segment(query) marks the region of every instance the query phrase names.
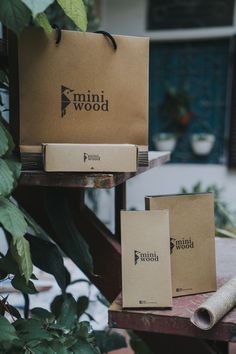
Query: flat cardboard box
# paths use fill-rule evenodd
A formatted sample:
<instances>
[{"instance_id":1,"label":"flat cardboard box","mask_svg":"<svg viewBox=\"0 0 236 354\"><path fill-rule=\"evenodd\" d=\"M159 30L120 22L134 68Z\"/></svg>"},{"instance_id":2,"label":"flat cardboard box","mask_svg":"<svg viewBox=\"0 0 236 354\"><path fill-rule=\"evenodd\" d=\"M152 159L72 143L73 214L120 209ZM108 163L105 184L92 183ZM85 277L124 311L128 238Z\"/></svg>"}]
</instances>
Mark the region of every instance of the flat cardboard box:
<instances>
[{"instance_id":1,"label":"flat cardboard box","mask_svg":"<svg viewBox=\"0 0 236 354\"><path fill-rule=\"evenodd\" d=\"M156 210L169 209L170 216L171 258L172 284L172 288L173 296L179 296L207 292L216 291L216 274L215 251L215 236L214 213L214 202L212 193L201 193L197 194L176 195L156 196L149 196L145 198L146 205L146 209L151 210Z\"/></svg>"},{"instance_id":2,"label":"flat cardboard box","mask_svg":"<svg viewBox=\"0 0 236 354\"><path fill-rule=\"evenodd\" d=\"M43 158L43 146L41 145L35 145L37 146L29 145L31 146L25 145L20 145L20 155L21 159L22 167L25 170L38 170L42 171L44 169ZM149 156L148 147L139 145L138 148L138 167L148 167L149 165Z\"/></svg>"},{"instance_id":3,"label":"flat cardboard box","mask_svg":"<svg viewBox=\"0 0 236 354\"><path fill-rule=\"evenodd\" d=\"M126 144L44 144L44 169L48 172L134 172L137 170L138 162L138 150L136 145Z\"/></svg>"},{"instance_id":4,"label":"flat cardboard box","mask_svg":"<svg viewBox=\"0 0 236 354\"><path fill-rule=\"evenodd\" d=\"M169 246L170 242L169 227L169 213L167 209L160 211L121 211L121 235L122 257L122 286L123 308L129 308L133 307L150 308L172 307L171 274L170 255Z\"/></svg>"}]
</instances>

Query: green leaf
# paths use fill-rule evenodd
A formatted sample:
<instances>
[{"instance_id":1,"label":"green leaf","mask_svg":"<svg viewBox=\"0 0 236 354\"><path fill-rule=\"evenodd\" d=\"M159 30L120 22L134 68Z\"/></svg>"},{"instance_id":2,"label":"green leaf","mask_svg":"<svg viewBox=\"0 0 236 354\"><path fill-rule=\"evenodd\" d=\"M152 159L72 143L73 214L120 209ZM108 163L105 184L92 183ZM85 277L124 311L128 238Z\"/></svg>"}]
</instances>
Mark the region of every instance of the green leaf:
<instances>
[{"instance_id":1,"label":"green leaf","mask_svg":"<svg viewBox=\"0 0 236 354\"><path fill-rule=\"evenodd\" d=\"M15 243L11 245L11 250L12 254L18 265L20 270L20 274L24 276L24 277L27 283L28 282L30 278L33 271L33 266L31 258L29 242L23 237L17 239Z\"/></svg>"},{"instance_id":2,"label":"green leaf","mask_svg":"<svg viewBox=\"0 0 236 354\"><path fill-rule=\"evenodd\" d=\"M68 351L67 350L62 343L59 343L57 339L56 341L53 341L49 343L50 347L53 351L53 353L60 354L68 354L72 353Z\"/></svg>"},{"instance_id":3,"label":"green leaf","mask_svg":"<svg viewBox=\"0 0 236 354\"><path fill-rule=\"evenodd\" d=\"M25 27L28 25L31 17L31 13L30 11L21 0L1 0L0 3L0 22L1 22L8 28L17 34L19 34L23 29Z\"/></svg>"},{"instance_id":4,"label":"green leaf","mask_svg":"<svg viewBox=\"0 0 236 354\"><path fill-rule=\"evenodd\" d=\"M2 342L12 342L17 339L18 339L15 329L5 317L0 316L0 342L2 345Z\"/></svg>"},{"instance_id":5,"label":"green leaf","mask_svg":"<svg viewBox=\"0 0 236 354\"><path fill-rule=\"evenodd\" d=\"M21 0L29 9L32 13L33 17L34 17L38 14L45 11L47 7L53 3L55 1L53 0Z\"/></svg>"},{"instance_id":6,"label":"green leaf","mask_svg":"<svg viewBox=\"0 0 236 354\"><path fill-rule=\"evenodd\" d=\"M0 258L0 269L8 274L19 274L18 264L17 264L12 255L9 249L7 253L4 257Z\"/></svg>"},{"instance_id":7,"label":"green leaf","mask_svg":"<svg viewBox=\"0 0 236 354\"><path fill-rule=\"evenodd\" d=\"M54 276L58 284L64 293L67 286L70 282L70 275L65 267L63 262L63 258L59 251L57 246L51 242L41 239L38 237L26 234L25 237L28 241L30 245L30 249L33 262L35 266L44 271Z\"/></svg>"},{"instance_id":8,"label":"green leaf","mask_svg":"<svg viewBox=\"0 0 236 354\"><path fill-rule=\"evenodd\" d=\"M0 160L0 196L6 196L10 195L12 190L13 190L14 184L14 179L13 174L8 165L1 157Z\"/></svg>"},{"instance_id":9,"label":"green leaf","mask_svg":"<svg viewBox=\"0 0 236 354\"><path fill-rule=\"evenodd\" d=\"M55 316L56 318L59 317L61 311L62 305L65 299L65 296L68 297L73 296L70 294L66 294L64 295L66 296L60 295L59 295L54 298L50 306L52 312Z\"/></svg>"},{"instance_id":10,"label":"green leaf","mask_svg":"<svg viewBox=\"0 0 236 354\"><path fill-rule=\"evenodd\" d=\"M1 121L0 119L0 157L2 157L8 150L8 138L5 131L5 127L4 127L2 122Z\"/></svg>"},{"instance_id":11,"label":"green leaf","mask_svg":"<svg viewBox=\"0 0 236 354\"><path fill-rule=\"evenodd\" d=\"M12 173L15 180L14 187L16 186L16 182L19 178L21 173L21 164L18 160L18 159L13 156L12 157L8 157L4 159Z\"/></svg>"},{"instance_id":12,"label":"green leaf","mask_svg":"<svg viewBox=\"0 0 236 354\"><path fill-rule=\"evenodd\" d=\"M58 3L64 11L65 13L75 24L78 27L83 31L86 31L87 27L87 17L86 10L84 4L82 0L57 0Z\"/></svg>"},{"instance_id":13,"label":"green leaf","mask_svg":"<svg viewBox=\"0 0 236 354\"><path fill-rule=\"evenodd\" d=\"M51 336L49 332L43 328L43 324L40 320L34 319L18 319L14 324L15 327L20 338L26 343L31 342L37 340L44 340L42 339L50 340Z\"/></svg>"},{"instance_id":14,"label":"green leaf","mask_svg":"<svg viewBox=\"0 0 236 354\"><path fill-rule=\"evenodd\" d=\"M79 317L85 312L88 307L89 303L89 298L86 296L82 296L78 298L77 303L77 316Z\"/></svg>"},{"instance_id":15,"label":"green leaf","mask_svg":"<svg viewBox=\"0 0 236 354\"><path fill-rule=\"evenodd\" d=\"M49 236L46 232L32 217L28 212L21 207L20 208L20 209L24 215L25 219L29 225L34 231L36 235L37 236L47 241L51 238Z\"/></svg>"},{"instance_id":16,"label":"green leaf","mask_svg":"<svg viewBox=\"0 0 236 354\"><path fill-rule=\"evenodd\" d=\"M6 309L6 313L7 312L13 316L14 317L18 319L22 317L21 316L18 310L16 310L18 309L14 307L9 304L8 303L5 309Z\"/></svg>"},{"instance_id":17,"label":"green leaf","mask_svg":"<svg viewBox=\"0 0 236 354\"><path fill-rule=\"evenodd\" d=\"M235 232L230 231L226 229L216 228L216 235L220 237L225 237L236 238L236 229Z\"/></svg>"},{"instance_id":18,"label":"green leaf","mask_svg":"<svg viewBox=\"0 0 236 354\"><path fill-rule=\"evenodd\" d=\"M64 344L66 348L70 348L72 346L76 343L78 339L77 338L72 336L69 336L65 339Z\"/></svg>"},{"instance_id":19,"label":"green leaf","mask_svg":"<svg viewBox=\"0 0 236 354\"><path fill-rule=\"evenodd\" d=\"M14 242L25 234L27 230L27 224L22 213L14 203L3 197L0 197L0 224L2 224L3 228L9 232L13 237L13 242Z\"/></svg>"},{"instance_id":20,"label":"green leaf","mask_svg":"<svg viewBox=\"0 0 236 354\"><path fill-rule=\"evenodd\" d=\"M53 300L51 304L51 310L57 318L59 317L62 311L62 306L66 299L70 299L69 300L72 298L75 301L73 297L70 293L66 293L68 294L58 295L53 299Z\"/></svg>"},{"instance_id":21,"label":"green leaf","mask_svg":"<svg viewBox=\"0 0 236 354\"><path fill-rule=\"evenodd\" d=\"M5 310L5 305L1 299L0 302L0 316L4 316L6 309Z\"/></svg>"},{"instance_id":22,"label":"green leaf","mask_svg":"<svg viewBox=\"0 0 236 354\"><path fill-rule=\"evenodd\" d=\"M41 308L34 308L31 310L32 318L34 318L39 319L44 321L47 320L50 322L54 321L55 317L53 314L45 309Z\"/></svg>"},{"instance_id":23,"label":"green leaf","mask_svg":"<svg viewBox=\"0 0 236 354\"><path fill-rule=\"evenodd\" d=\"M102 353L106 353L111 351L116 350L127 347L127 343L126 342L125 337L120 334L116 332L114 332L110 333L105 331L94 331L94 335L96 340L96 344L97 344Z\"/></svg>"},{"instance_id":24,"label":"green leaf","mask_svg":"<svg viewBox=\"0 0 236 354\"><path fill-rule=\"evenodd\" d=\"M3 138L3 134L1 134L1 130L2 130L2 132L4 132L7 139L7 149L4 154L6 154L7 153L7 156L8 154L11 154L15 147L15 145L13 139L11 135L4 125L2 121L2 119L0 119L0 157L3 156L1 155L1 146L2 146L2 144L4 144L4 141L5 139ZM4 139L3 142L2 139Z\"/></svg>"},{"instance_id":25,"label":"green leaf","mask_svg":"<svg viewBox=\"0 0 236 354\"><path fill-rule=\"evenodd\" d=\"M99 354L99 351L89 343L84 340L80 339L71 349L72 349L74 354Z\"/></svg>"},{"instance_id":26,"label":"green leaf","mask_svg":"<svg viewBox=\"0 0 236 354\"><path fill-rule=\"evenodd\" d=\"M9 88L9 80L8 75L6 70L0 70L0 82L5 84L7 89Z\"/></svg>"},{"instance_id":27,"label":"green leaf","mask_svg":"<svg viewBox=\"0 0 236 354\"><path fill-rule=\"evenodd\" d=\"M36 347L33 348L32 353L35 354L56 354L54 350L50 348L50 347L49 343L45 342L41 344ZM28 354L27 352L26 354Z\"/></svg>"},{"instance_id":28,"label":"green leaf","mask_svg":"<svg viewBox=\"0 0 236 354\"><path fill-rule=\"evenodd\" d=\"M38 280L39 279L35 276L36 275L32 273L30 279L34 280Z\"/></svg>"},{"instance_id":29,"label":"green leaf","mask_svg":"<svg viewBox=\"0 0 236 354\"><path fill-rule=\"evenodd\" d=\"M53 29L48 19L46 14L44 13L39 13L36 17L35 19L37 24L44 29L45 32L49 34L52 33Z\"/></svg>"},{"instance_id":30,"label":"green leaf","mask_svg":"<svg viewBox=\"0 0 236 354\"><path fill-rule=\"evenodd\" d=\"M46 210L54 232L51 237L60 247L73 261L83 272L88 273L92 273L93 269L93 264L91 255L87 244L79 232L76 226L67 200L67 196L66 192L59 190L49 189L45 194L45 204Z\"/></svg>"},{"instance_id":31,"label":"green leaf","mask_svg":"<svg viewBox=\"0 0 236 354\"><path fill-rule=\"evenodd\" d=\"M135 354L154 354L152 351L142 339L136 334L132 331L129 331L130 341L130 345L133 350L134 350Z\"/></svg>"},{"instance_id":32,"label":"green leaf","mask_svg":"<svg viewBox=\"0 0 236 354\"><path fill-rule=\"evenodd\" d=\"M1 81L1 77L0 79L0 89L8 92L9 87L8 86L7 84ZM2 95L0 99L1 101L0 105L3 107L4 107L4 105L2 99Z\"/></svg>"},{"instance_id":33,"label":"green leaf","mask_svg":"<svg viewBox=\"0 0 236 354\"><path fill-rule=\"evenodd\" d=\"M37 293L37 290L36 290L34 285L32 281L29 280L28 283L26 281L24 277L22 276L16 275L11 282L12 286L16 289L20 290L22 293L27 294L33 294Z\"/></svg>"},{"instance_id":34,"label":"green leaf","mask_svg":"<svg viewBox=\"0 0 236 354\"><path fill-rule=\"evenodd\" d=\"M85 339L87 340L89 337L92 329L90 323L87 321L82 321L77 324L77 329L76 336L80 338Z\"/></svg>"},{"instance_id":35,"label":"green leaf","mask_svg":"<svg viewBox=\"0 0 236 354\"><path fill-rule=\"evenodd\" d=\"M72 296L70 296L65 299L62 305L59 317L57 319L57 325L63 328L67 329L71 329L77 319L77 304L75 300Z\"/></svg>"}]
</instances>

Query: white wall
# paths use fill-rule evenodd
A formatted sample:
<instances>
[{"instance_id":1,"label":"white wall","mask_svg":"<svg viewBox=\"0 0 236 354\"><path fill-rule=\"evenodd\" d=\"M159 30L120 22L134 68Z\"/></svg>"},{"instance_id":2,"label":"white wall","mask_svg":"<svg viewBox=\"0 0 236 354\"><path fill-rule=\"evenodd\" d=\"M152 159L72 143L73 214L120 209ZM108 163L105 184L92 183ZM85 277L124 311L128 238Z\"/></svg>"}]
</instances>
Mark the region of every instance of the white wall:
<instances>
[{"instance_id":1,"label":"white wall","mask_svg":"<svg viewBox=\"0 0 236 354\"><path fill-rule=\"evenodd\" d=\"M229 202L232 208L236 210L236 172L229 172L225 166L217 165L187 165L179 164L177 165L171 164L154 169L134 178L128 182L128 191L127 195L128 203L128 207L135 207L141 209L144 207L143 199L146 194L162 194L175 193L179 192L181 185L189 188L201 180L204 187L213 183L225 188L224 195L225 199ZM101 28L112 33L132 35L147 35L145 30L146 14L146 0L102 0L101 5ZM151 33L152 38L158 38L157 33Z\"/></svg>"},{"instance_id":2,"label":"white wall","mask_svg":"<svg viewBox=\"0 0 236 354\"><path fill-rule=\"evenodd\" d=\"M171 164L155 168L128 181L127 196L127 205L129 208L134 206L139 209L144 209L144 195L153 195L178 193L183 186L189 189L195 184L200 181L202 181L203 188L216 183L220 188L224 188L223 195L224 199L228 202L232 209L236 211L236 173L229 173L226 168L218 165L204 165Z\"/></svg>"}]
</instances>

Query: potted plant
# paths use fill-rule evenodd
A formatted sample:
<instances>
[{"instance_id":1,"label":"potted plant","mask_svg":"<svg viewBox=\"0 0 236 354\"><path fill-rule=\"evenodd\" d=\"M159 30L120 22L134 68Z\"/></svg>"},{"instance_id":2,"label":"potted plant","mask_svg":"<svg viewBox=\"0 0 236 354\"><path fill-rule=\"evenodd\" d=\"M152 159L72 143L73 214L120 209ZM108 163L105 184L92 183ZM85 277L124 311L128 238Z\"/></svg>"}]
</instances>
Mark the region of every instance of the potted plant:
<instances>
[{"instance_id":1,"label":"potted plant","mask_svg":"<svg viewBox=\"0 0 236 354\"><path fill-rule=\"evenodd\" d=\"M166 90L163 102L161 106L161 113L166 122L166 127L174 127L177 131L181 132L187 128L190 122L192 117L191 106L191 99L186 89L177 89L173 87L168 87Z\"/></svg>"},{"instance_id":2,"label":"potted plant","mask_svg":"<svg viewBox=\"0 0 236 354\"><path fill-rule=\"evenodd\" d=\"M197 128L193 134L191 136L191 143L192 149L195 154L199 156L205 156L209 155L212 150L213 147L215 142L215 136L211 128L208 123L204 121L199 124L198 124Z\"/></svg>"},{"instance_id":3,"label":"potted plant","mask_svg":"<svg viewBox=\"0 0 236 354\"><path fill-rule=\"evenodd\" d=\"M215 138L214 134L201 132L203 133L196 133L192 134L191 139L191 145L193 150L195 154L201 156L205 156L209 155L212 150L213 147L215 142Z\"/></svg>"},{"instance_id":4,"label":"potted plant","mask_svg":"<svg viewBox=\"0 0 236 354\"><path fill-rule=\"evenodd\" d=\"M172 133L163 132L153 136L153 141L157 150L160 151L168 151L172 152L175 148L177 140L177 138L176 134Z\"/></svg>"}]
</instances>

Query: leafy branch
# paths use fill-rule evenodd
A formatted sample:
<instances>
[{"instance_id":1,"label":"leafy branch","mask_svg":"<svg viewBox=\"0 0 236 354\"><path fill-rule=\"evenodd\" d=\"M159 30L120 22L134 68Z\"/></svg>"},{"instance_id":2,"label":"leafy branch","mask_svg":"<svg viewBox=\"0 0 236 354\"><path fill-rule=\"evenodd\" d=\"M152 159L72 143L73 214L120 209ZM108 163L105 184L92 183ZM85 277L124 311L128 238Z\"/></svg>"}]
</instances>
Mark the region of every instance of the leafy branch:
<instances>
[{"instance_id":1,"label":"leafy branch","mask_svg":"<svg viewBox=\"0 0 236 354\"><path fill-rule=\"evenodd\" d=\"M6 72L0 70L0 226L4 230L9 246L6 254L0 253L0 282L10 280L13 287L22 292L25 302L24 312L25 318L22 318L20 312L8 302L8 297L0 296L0 353L9 354L82 354L90 354L105 353L109 351L126 347L126 342L123 336L111 331L93 331L89 322L80 320L83 314L91 321L95 321L88 311L90 301L89 296L80 296L76 301L71 294L66 292L67 287L73 284L70 280L70 275L63 262L62 251L73 260L80 269L87 273L93 273L93 262L87 245L77 229L70 212L67 200L67 196L60 191L50 190L45 197L45 205L54 233L52 242L50 237L33 219L26 211L22 209L12 197L12 193L17 186L21 171L21 164L14 155L14 143L11 136L6 128L6 124L1 114L4 110L1 92L8 93L9 84ZM32 25L41 27L48 33L52 32L52 26L55 22L60 21L61 28L68 28L68 23L73 24L73 29L86 30L87 26L86 8L89 20L93 19L92 27L97 25L97 21L92 10L94 6L94 0L85 0L85 6L83 0L0 0L0 22L19 36L24 28ZM35 286L33 281L37 279L33 273L33 264L43 271L53 275L61 290L62 294L56 297L51 304L51 312L39 307L30 310L29 301L29 294L37 294L37 281ZM107 306L107 300L100 294L97 300ZM57 18L58 12L62 18ZM75 282L85 281L80 279Z\"/></svg>"},{"instance_id":2,"label":"leafy branch","mask_svg":"<svg viewBox=\"0 0 236 354\"><path fill-rule=\"evenodd\" d=\"M6 27L14 32L19 35L25 27L33 24L43 28L47 33L52 32L52 28L48 14L46 10L50 8L50 6L54 5L61 8L66 16L72 20L76 27L82 31L86 31L87 27L87 20L86 9L84 4L82 0L14 0L0 0L0 20Z\"/></svg>"}]
</instances>

